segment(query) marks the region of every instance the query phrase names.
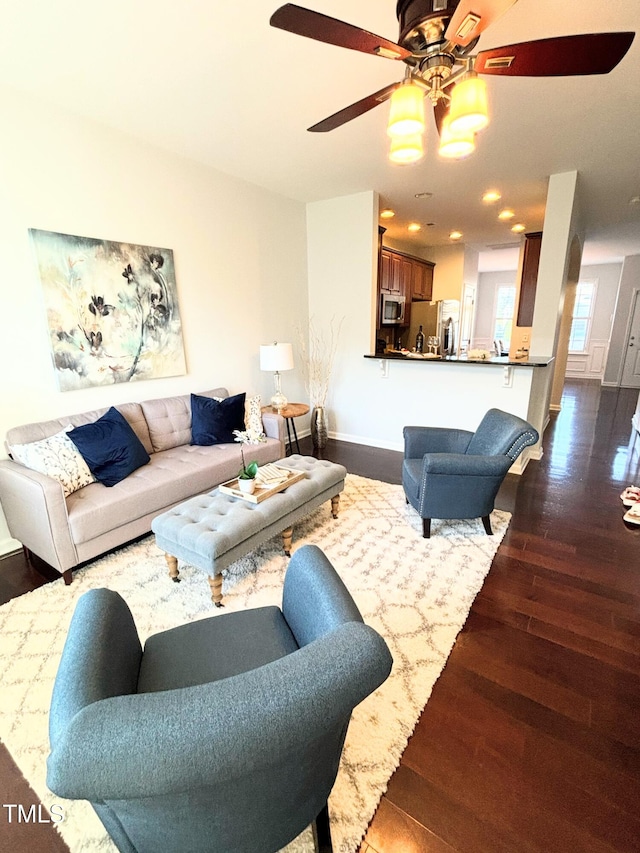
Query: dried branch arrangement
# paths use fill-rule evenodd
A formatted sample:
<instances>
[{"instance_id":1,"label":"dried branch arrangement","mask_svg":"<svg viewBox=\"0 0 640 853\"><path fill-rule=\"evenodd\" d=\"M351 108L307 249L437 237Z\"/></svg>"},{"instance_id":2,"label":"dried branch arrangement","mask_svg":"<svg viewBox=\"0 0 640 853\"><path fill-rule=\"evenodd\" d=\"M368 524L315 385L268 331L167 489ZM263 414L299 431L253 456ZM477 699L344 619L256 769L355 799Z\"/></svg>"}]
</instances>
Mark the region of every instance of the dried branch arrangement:
<instances>
[{"instance_id":1,"label":"dried branch arrangement","mask_svg":"<svg viewBox=\"0 0 640 853\"><path fill-rule=\"evenodd\" d=\"M331 320L328 330L320 332L310 316L308 330L308 342L302 329L298 327L298 334L300 354L303 367L305 387L312 406L317 407L325 405L336 352L344 317L337 321L334 316Z\"/></svg>"}]
</instances>

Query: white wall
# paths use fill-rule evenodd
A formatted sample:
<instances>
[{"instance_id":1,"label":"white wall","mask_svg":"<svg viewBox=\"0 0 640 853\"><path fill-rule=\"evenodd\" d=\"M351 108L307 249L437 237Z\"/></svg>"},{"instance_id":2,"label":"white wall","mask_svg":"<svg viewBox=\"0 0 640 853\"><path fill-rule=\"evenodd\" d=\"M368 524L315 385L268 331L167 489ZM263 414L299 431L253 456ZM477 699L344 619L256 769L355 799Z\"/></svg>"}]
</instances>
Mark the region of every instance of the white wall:
<instances>
[{"instance_id":1,"label":"white wall","mask_svg":"<svg viewBox=\"0 0 640 853\"><path fill-rule=\"evenodd\" d=\"M592 281L596 283L596 295L587 349L584 354L569 353L567 364L566 375L575 378L603 379L608 355L610 338L622 268L622 263L581 266L580 281Z\"/></svg>"},{"instance_id":2,"label":"white wall","mask_svg":"<svg viewBox=\"0 0 640 853\"><path fill-rule=\"evenodd\" d=\"M0 138L0 235L2 311L0 315L0 398L0 436L11 426L132 400L166 396L225 385L233 392L258 391L268 398L273 392L273 378L259 371L259 345L278 339L295 341L294 325L306 324L308 315L305 216L305 206L187 160L183 160L128 137L16 93L0 90L0 111L4 128ZM27 234L30 227L173 249L188 372L186 376L61 393L57 389L50 356L43 305ZM299 370L283 374L283 390L290 399L305 399ZM0 514L0 553L15 545Z\"/></svg>"},{"instance_id":3,"label":"white wall","mask_svg":"<svg viewBox=\"0 0 640 853\"><path fill-rule=\"evenodd\" d=\"M311 315L326 326L333 316L346 316L327 403L331 437L398 450L403 448L402 429L406 424L424 424L475 429L488 408L494 405L523 417L527 417L533 368L513 368L511 386L504 386L504 369L498 366L414 363L364 358L365 353L371 353L375 328L375 279L377 264L377 199L373 192L309 204L307 208L310 310ZM462 281L462 266L460 262L460 285ZM463 258L463 251L455 256Z\"/></svg>"}]
</instances>

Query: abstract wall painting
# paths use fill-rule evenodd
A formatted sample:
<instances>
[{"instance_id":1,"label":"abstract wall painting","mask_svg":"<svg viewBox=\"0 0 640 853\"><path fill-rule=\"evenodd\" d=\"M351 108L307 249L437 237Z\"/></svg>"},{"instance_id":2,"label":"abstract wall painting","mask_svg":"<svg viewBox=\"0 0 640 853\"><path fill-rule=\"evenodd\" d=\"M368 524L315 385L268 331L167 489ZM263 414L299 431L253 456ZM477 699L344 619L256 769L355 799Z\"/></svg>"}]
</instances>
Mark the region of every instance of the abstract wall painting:
<instances>
[{"instance_id":1,"label":"abstract wall painting","mask_svg":"<svg viewBox=\"0 0 640 853\"><path fill-rule=\"evenodd\" d=\"M30 234L44 296L55 373L60 391L165 377L185 375L186 368L172 250L31 229Z\"/></svg>"}]
</instances>

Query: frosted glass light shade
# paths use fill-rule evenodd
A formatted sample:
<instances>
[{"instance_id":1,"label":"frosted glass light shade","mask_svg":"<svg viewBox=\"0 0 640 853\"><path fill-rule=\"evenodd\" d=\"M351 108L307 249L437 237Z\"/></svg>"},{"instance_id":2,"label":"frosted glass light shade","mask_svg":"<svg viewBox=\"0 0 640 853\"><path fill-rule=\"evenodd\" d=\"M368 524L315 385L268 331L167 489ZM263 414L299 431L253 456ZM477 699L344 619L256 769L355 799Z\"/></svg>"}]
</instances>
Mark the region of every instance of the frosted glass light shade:
<instances>
[{"instance_id":1,"label":"frosted glass light shade","mask_svg":"<svg viewBox=\"0 0 640 853\"><path fill-rule=\"evenodd\" d=\"M387 132L391 136L403 136L419 134L423 133L425 128L424 107L424 91L416 85L411 83L404 83L392 94Z\"/></svg>"},{"instance_id":2,"label":"frosted glass light shade","mask_svg":"<svg viewBox=\"0 0 640 853\"><path fill-rule=\"evenodd\" d=\"M276 372L294 369L292 344L288 343L276 343L272 345L260 345L260 369L264 371Z\"/></svg>"},{"instance_id":3,"label":"frosted glass light shade","mask_svg":"<svg viewBox=\"0 0 640 853\"><path fill-rule=\"evenodd\" d=\"M489 124L486 86L485 82L477 77L471 76L456 84L453 88L449 115L451 131L455 134L466 132L477 132L485 128Z\"/></svg>"},{"instance_id":4,"label":"frosted glass light shade","mask_svg":"<svg viewBox=\"0 0 640 853\"><path fill-rule=\"evenodd\" d=\"M407 164L415 162L422 158L424 151L422 137L419 133L411 136L392 136L389 157L392 162L400 164Z\"/></svg>"},{"instance_id":5,"label":"frosted glass light shade","mask_svg":"<svg viewBox=\"0 0 640 853\"><path fill-rule=\"evenodd\" d=\"M451 129L450 124L450 117L448 114L444 119L442 124L441 131L439 152L440 156L450 159L461 159L471 154L475 149L474 133L470 131L466 131L459 134L454 134Z\"/></svg>"}]
</instances>

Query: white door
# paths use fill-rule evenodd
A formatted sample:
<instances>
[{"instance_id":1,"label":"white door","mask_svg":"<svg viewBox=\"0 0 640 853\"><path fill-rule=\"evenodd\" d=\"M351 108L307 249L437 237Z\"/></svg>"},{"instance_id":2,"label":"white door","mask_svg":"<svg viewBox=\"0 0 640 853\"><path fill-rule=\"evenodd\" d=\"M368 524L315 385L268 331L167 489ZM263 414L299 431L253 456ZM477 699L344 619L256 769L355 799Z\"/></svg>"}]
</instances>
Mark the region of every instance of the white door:
<instances>
[{"instance_id":1,"label":"white door","mask_svg":"<svg viewBox=\"0 0 640 853\"><path fill-rule=\"evenodd\" d=\"M635 290L634 299L632 306L632 317L629 335L627 342L626 351L624 359L621 383L621 387L640 388L640 290Z\"/></svg>"}]
</instances>

